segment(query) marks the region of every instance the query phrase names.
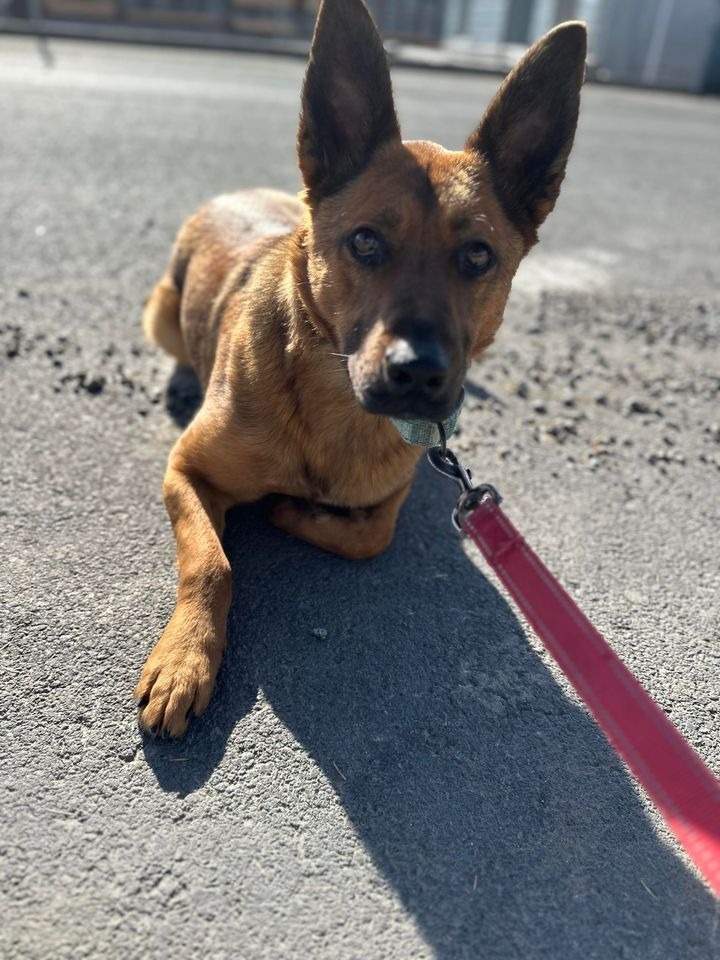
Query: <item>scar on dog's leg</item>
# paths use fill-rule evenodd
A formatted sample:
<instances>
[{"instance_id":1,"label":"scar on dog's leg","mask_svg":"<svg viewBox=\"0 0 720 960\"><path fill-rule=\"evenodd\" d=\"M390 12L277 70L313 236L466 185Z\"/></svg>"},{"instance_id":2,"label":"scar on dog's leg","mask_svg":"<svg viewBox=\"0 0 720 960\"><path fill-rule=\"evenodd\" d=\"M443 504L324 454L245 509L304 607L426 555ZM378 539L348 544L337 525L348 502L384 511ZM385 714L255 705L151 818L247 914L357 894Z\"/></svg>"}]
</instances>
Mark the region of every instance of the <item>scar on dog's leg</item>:
<instances>
[{"instance_id":1,"label":"scar on dog's leg","mask_svg":"<svg viewBox=\"0 0 720 960\"><path fill-rule=\"evenodd\" d=\"M182 365L191 365L181 331L180 322L181 296L170 275L166 274L154 288L144 307L142 322L145 334L148 339L162 348Z\"/></svg>"},{"instance_id":2,"label":"scar on dog's leg","mask_svg":"<svg viewBox=\"0 0 720 960\"><path fill-rule=\"evenodd\" d=\"M175 736L182 734L188 725L191 709L197 716L207 707L226 642L226 623L231 597L231 577L230 566L221 544L225 512L231 504L229 499L204 482L172 466L172 460L164 481L163 494L176 537L179 574L177 605L166 629L147 660L134 694L140 705L138 720L142 728Z\"/></svg>"},{"instance_id":3,"label":"scar on dog's leg","mask_svg":"<svg viewBox=\"0 0 720 960\"><path fill-rule=\"evenodd\" d=\"M283 498L275 504L270 514L271 523L288 533L319 547L348 559L366 559L377 555L387 549L392 541L400 508L410 491L410 483L400 490L381 503L369 508L351 510L348 515L339 515L320 508L310 508L305 504L292 498Z\"/></svg>"}]
</instances>

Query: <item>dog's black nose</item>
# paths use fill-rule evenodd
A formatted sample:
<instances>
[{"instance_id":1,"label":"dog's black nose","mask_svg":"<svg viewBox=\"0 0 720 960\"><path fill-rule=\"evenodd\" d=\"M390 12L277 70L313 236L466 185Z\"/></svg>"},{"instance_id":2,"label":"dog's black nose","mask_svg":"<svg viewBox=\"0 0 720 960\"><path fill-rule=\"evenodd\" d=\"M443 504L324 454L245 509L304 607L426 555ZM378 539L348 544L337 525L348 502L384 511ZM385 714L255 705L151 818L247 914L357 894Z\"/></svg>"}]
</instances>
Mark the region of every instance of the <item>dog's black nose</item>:
<instances>
[{"instance_id":1,"label":"dog's black nose","mask_svg":"<svg viewBox=\"0 0 720 960\"><path fill-rule=\"evenodd\" d=\"M414 393L422 394L429 399L435 399L441 394L446 385L449 362L447 354L440 345L432 341L409 341L399 338L389 346L385 353L385 368L387 391L393 395L399 397Z\"/></svg>"}]
</instances>

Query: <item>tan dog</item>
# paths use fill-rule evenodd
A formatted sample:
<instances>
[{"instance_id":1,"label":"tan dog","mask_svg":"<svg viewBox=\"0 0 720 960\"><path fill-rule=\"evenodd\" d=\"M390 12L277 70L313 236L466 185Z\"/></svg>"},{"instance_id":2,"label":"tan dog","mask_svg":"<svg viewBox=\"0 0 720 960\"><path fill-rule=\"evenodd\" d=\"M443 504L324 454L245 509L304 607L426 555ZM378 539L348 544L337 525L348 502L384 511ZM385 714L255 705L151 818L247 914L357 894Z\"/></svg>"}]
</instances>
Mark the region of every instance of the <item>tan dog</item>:
<instances>
[{"instance_id":1,"label":"tan dog","mask_svg":"<svg viewBox=\"0 0 720 960\"><path fill-rule=\"evenodd\" d=\"M391 543L399 510L408 493L421 449L405 443L387 415L441 421L457 405L467 367L492 341L501 322L513 276L557 198L576 127L586 48L585 26L570 22L554 29L533 46L505 81L462 151L452 152L430 142L402 142L395 113L389 73L381 40L362 0L323 0L304 84L297 150L305 191L303 199L263 189L215 199L194 215L181 230L167 271L147 303L143 322L148 336L197 372L204 391L204 404L171 452L163 494L177 540L179 583L176 610L145 666L136 689L141 727L176 736L207 706L225 647L232 574L220 540L228 507L276 493L271 519L280 529L347 558L371 558Z\"/></svg>"}]
</instances>

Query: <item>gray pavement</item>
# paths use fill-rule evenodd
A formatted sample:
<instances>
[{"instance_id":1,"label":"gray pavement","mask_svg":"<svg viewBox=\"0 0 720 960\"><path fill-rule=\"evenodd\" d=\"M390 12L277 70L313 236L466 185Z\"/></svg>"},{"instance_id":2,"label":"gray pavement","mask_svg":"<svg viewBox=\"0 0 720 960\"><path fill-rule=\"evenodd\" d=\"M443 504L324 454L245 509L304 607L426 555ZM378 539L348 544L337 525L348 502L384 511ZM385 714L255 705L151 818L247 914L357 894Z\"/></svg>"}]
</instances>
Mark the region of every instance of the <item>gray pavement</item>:
<instances>
[{"instance_id":1,"label":"gray pavement","mask_svg":"<svg viewBox=\"0 0 720 960\"><path fill-rule=\"evenodd\" d=\"M0 581L3 705L0 709L0 952L7 957L411 958L709 960L720 955L719 909L475 551L453 538L447 521L454 493L423 469L387 555L356 565L320 553L265 526L256 507L232 512L225 540L236 578L229 648L212 705L182 742L142 741L129 697L142 662L173 609L174 545L159 493L167 453L192 405L192 386L139 334L140 303L162 270L177 225L206 196L247 185L298 186L293 150L302 64L280 58L52 42L41 57L31 40L0 38L0 491ZM458 451L505 495L508 513L711 767L720 773L720 680L720 294L720 104L716 101L593 87L585 90L580 131L559 206L520 273L499 341L471 374ZM496 87L493 79L403 70L394 76L404 134L460 145Z\"/></svg>"}]
</instances>

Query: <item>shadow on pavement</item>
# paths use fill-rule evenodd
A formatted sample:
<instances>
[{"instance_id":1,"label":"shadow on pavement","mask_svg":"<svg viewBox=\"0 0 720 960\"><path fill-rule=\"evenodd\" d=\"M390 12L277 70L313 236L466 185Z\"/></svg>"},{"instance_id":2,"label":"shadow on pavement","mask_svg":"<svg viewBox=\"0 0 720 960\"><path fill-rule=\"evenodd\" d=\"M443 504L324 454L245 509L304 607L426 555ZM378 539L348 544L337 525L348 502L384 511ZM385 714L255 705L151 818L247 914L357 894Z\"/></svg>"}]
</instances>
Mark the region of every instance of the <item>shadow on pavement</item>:
<instances>
[{"instance_id":1,"label":"shadow on pavement","mask_svg":"<svg viewBox=\"0 0 720 960\"><path fill-rule=\"evenodd\" d=\"M186 794L203 786L221 760L235 725L253 706L260 687L275 712L333 785L354 828L383 877L392 885L438 958L546 957L561 960L582 957L680 958L672 945L683 944L682 959L711 956L718 916L713 899L654 830L627 774L587 714L568 699L527 640L519 621L497 589L471 563L448 525L453 492L423 468L402 515L395 543L382 558L357 564L323 554L268 527L258 506L238 508L229 514L225 543L236 576L228 649L211 707L192 727L184 747L192 763L170 763L166 743L147 741L144 751L163 789ZM317 628L328 631L324 641L312 633Z\"/></svg>"},{"instance_id":2,"label":"shadow on pavement","mask_svg":"<svg viewBox=\"0 0 720 960\"><path fill-rule=\"evenodd\" d=\"M193 369L185 366L177 365L172 374L167 386L165 398L165 408L177 426L184 428L189 424L200 405L202 398L201 386Z\"/></svg>"}]
</instances>

